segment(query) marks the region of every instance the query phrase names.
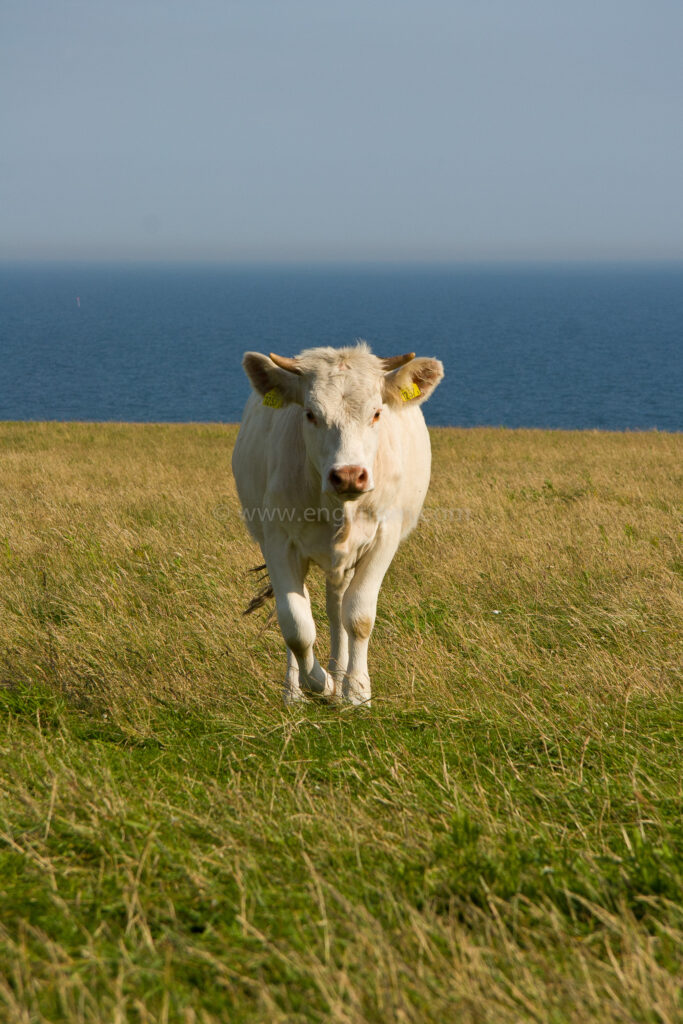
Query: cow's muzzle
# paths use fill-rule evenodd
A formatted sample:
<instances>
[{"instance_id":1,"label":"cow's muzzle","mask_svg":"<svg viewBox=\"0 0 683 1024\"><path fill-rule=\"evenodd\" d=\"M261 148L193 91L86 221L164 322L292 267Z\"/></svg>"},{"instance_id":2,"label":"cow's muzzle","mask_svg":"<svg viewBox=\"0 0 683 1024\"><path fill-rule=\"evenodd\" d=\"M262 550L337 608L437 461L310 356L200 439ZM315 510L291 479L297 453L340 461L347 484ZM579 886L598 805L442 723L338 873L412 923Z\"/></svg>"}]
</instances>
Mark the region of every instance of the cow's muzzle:
<instances>
[{"instance_id":1,"label":"cow's muzzle","mask_svg":"<svg viewBox=\"0 0 683 1024\"><path fill-rule=\"evenodd\" d=\"M371 489L370 484L370 477L367 469L359 465L347 465L332 468L328 475L328 480L331 487L336 493L342 496L359 495Z\"/></svg>"}]
</instances>

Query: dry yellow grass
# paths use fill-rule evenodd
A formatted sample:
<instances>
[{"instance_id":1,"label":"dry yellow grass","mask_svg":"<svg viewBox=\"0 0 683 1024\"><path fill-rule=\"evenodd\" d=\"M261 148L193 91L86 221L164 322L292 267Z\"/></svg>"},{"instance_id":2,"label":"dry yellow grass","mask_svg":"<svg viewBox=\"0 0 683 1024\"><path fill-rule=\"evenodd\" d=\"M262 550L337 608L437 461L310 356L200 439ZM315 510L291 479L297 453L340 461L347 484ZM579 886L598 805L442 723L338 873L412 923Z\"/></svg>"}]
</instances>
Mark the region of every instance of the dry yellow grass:
<instances>
[{"instance_id":1,"label":"dry yellow grass","mask_svg":"<svg viewBox=\"0 0 683 1024\"><path fill-rule=\"evenodd\" d=\"M241 522L229 466L236 428L217 426L0 424L0 714L0 1013L9 1021L316 1021L355 1022L676 1021L682 1010L676 976L681 954L681 684L683 680L683 435L435 429L433 481L420 530L403 545L384 584L370 656L374 710L279 707L284 655L276 624L240 614L254 588L245 571L260 559ZM322 581L314 575L311 589L322 649L326 645Z\"/></svg>"}]
</instances>

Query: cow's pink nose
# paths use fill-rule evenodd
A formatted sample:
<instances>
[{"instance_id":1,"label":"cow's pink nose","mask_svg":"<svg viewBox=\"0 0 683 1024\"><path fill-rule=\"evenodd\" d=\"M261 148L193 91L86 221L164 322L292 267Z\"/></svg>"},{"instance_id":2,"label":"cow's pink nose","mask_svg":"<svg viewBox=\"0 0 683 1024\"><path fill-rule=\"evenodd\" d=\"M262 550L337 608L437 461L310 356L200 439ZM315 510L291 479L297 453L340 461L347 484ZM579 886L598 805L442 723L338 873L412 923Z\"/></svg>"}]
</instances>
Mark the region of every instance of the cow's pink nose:
<instances>
[{"instance_id":1,"label":"cow's pink nose","mask_svg":"<svg viewBox=\"0 0 683 1024\"><path fill-rule=\"evenodd\" d=\"M329 482L336 492L340 494L347 493L361 493L367 490L369 479L367 470L364 467L356 465L347 465L332 469L329 474Z\"/></svg>"}]
</instances>

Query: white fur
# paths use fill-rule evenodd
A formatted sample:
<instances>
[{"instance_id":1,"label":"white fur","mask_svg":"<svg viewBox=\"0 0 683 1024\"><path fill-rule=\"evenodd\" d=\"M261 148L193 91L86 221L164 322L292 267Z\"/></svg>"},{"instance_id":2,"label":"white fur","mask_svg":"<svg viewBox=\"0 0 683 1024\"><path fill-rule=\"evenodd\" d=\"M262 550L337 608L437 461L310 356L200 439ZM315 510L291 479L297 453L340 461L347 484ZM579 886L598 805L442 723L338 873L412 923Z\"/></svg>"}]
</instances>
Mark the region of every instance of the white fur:
<instances>
[{"instance_id":1,"label":"white fur","mask_svg":"<svg viewBox=\"0 0 683 1024\"><path fill-rule=\"evenodd\" d=\"M233 470L247 526L262 550L274 591L279 623L289 651L284 697L287 703L301 699L304 692L369 704L371 693L367 664L367 650L381 584L400 541L416 526L429 483L431 455L429 437L419 404L427 399L444 374L439 360L415 359L387 374L365 343L342 349L320 348L303 351L296 359L301 375L282 369L266 356L247 352L243 364L255 390L247 403L233 455ZM314 656L315 627L304 580L311 561L323 570L327 579L327 605L331 634L331 658L326 672ZM367 469L369 489L359 495L338 495L329 484L329 470L350 464ZM284 404L279 409L263 405L261 396L274 388ZM417 382L421 396L403 402L400 391ZM307 421L307 411L316 417L317 425ZM378 422L372 420L378 408L381 412Z\"/></svg>"}]
</instances>

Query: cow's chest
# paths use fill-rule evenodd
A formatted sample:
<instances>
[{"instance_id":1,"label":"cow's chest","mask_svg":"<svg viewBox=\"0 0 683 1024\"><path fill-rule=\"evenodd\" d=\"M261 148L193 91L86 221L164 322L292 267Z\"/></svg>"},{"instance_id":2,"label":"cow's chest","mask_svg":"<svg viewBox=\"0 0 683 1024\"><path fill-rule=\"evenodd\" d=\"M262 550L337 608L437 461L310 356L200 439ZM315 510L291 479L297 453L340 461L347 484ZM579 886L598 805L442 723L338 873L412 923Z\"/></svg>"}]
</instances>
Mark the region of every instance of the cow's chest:
<instances>
[{"instance_id":1,"label":"cow's chest","mask_svg":"<svg viewBox=\"0 0 683 1024\"><path fill-rule=\"evenodd\" d=\"M375 541L379 525L378 519L362 508L347 505L343 521L340 526L333 523L307 524L307 529L299 532L297 542L304 555L320 567L333 582L341 582L345 574L352 569Z\"/></svg>"}]
</instances>

